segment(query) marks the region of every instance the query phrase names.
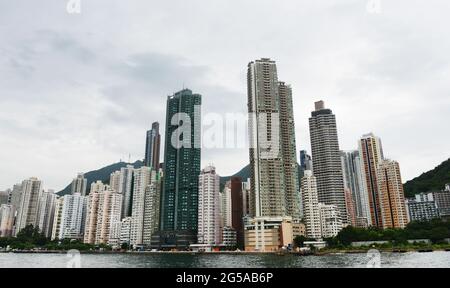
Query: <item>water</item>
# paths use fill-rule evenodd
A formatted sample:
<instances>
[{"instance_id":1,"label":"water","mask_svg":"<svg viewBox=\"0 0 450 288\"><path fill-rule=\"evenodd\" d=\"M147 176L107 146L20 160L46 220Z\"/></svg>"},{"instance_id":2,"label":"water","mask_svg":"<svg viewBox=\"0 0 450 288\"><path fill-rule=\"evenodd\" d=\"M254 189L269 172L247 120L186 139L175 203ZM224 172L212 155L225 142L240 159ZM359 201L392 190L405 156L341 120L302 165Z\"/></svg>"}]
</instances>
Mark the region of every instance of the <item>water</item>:
<instances>
[{"instance_id":1,"label":"water","mask_svg":"<svg viewBox=\"0 0 450 288\"><path fill-rule=\"evenodd\" d=\"M322 256L311 256L305 257L293 255L245 255L173 254L82 254L80 260L81 267L86 268L203 268L288 268L316 268L329 267L333 268L354 267L365 267L370 259L367 254L334 254ZM392 267L421 267L425 268L438 267L450 267L450 252L417 253L413 252L404 254L392 253L381 253L381 267L385 268ZM0 253L0 268L28 268L65 268L71 259L65 254L24 254Z\"/></svg>"}]
</instances>

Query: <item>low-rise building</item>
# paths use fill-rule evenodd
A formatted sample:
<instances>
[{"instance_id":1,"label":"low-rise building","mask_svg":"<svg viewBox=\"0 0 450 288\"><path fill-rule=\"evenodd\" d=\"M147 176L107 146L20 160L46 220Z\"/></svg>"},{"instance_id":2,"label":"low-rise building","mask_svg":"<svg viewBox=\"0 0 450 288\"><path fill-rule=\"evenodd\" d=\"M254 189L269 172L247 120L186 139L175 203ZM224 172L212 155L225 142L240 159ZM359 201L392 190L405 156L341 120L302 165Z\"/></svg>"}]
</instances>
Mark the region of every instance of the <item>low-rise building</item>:
<instances>
[{"instance_id":1,"label":"low-rise building","mask_svg":"<svg viewBox=\"0 0 450 288\"><path fill-rule=\"evenodd\" d=\"M245 227L245 251L256 251L263 252L278 251L284 247L292 246L293 241L292 222L292 217L256 217L251 220L251 224Z\"/></svg>"}]
</instances>

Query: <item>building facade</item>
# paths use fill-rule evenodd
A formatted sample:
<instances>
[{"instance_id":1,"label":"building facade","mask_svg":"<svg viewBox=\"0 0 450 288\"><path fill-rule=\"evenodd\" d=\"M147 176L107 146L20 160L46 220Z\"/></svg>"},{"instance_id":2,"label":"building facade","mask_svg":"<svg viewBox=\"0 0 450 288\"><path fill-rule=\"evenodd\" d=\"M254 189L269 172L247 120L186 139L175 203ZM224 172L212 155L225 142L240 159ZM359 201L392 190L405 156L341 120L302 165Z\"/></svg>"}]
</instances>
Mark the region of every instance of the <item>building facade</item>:
<instances>
[{"instance_id":1,"label":"building facade","mask_svg":"<svg viewBox=\"0 0 450 288\"><path fill-rule=\"evenodd\" d=\"M39 179L35 178L30 178L23 181L21 185L20 202L17 212L15 230L15 237L19 231L29 225L37 226L39 209L39 200L41 195L42 189L42 183Z\"/></svg>"},{"instance_id":2,"label":"building facade","mask_svg":"<svg viewBox=\"0 0 450 288\"><path fill-rule=\"evenodd\" d=\"M359 142L359 153L361 161L361 166L363 171L365 188L367 191L369 202L369 206L371 218L371 225L381 228L383 227L382 214L379 195L378 196L377 168L380 162L384 160L383 150L380 138L371 133L369 134L363 135Z\"/></svg>"},{"instance_id":3,"label":"building facade","mask_svg":"<svg viewBox=\"0 0 450 288\"><path fill-rule=\"evenodd\" d=\"M61 224L58 237L60 240L64 239L83 240L84 237L86 216L87 200L88 198L78 193L71 195L65 195L64 197L61 218Z\"/></svg>"},{"instance_id":4,"label":"building facade","mask_svg":"<svg viewBox=\"0 0 450 288\"><path fill-rule=\"evenodd\" d=\"M212 166L209 166L202 170L199 177L198 212L198 244L217 245L221 243L221 219L219 203L220 183L220 176L216 173L216 169Z\"/></svg>"},{"instance_id":5,"label":"building facade","mask_svg":"<svg viewBox=\"0 0 450 288\"><path fill-rule=\"evenodd\" d=\"M146 146L145 153L144 166L149 167L157 171L159 170L160 162L160 144L161 138L159 130L159 122L153 122L151 130L147 131L146 138Z\"/></svg>"},{"instance_id":6,"label":"building facade","mask_svg":"<svg viewBox=\"0 0 450 288\"><path fill-rule=\"evenodd\" d=\"M164 175L164 186L161 198L161 208L160 231L159 235L155 235L154 242L157 247L167 249L175 248L186 249L197 242L198 214L198 189L201 159L201 149L200 145L201 135L201 111L202 95L194 94L191 90L185 89L168 97L167 104L165 138Z\"/></svg>"},{"instance_id":7,"label":"building facade","mask_svg":"<svg viewBox=\"0 0 450 288\"><path fill-rule=\"evenodd\" d=\"M321 238L321 226L319 204L317 188L317 181L310 170L306 170L304 173L304 176L301 181L301 187L303 202L302 200L303 206L304 220L306 227L306 237L310 238L317 239Z\"/></svg>"},{"instance_id":8,"label":"building facade","mask_svg":"<svg viewBox=\"0 0 450 288\"><path fill-rule=\"evenodd\" d=\"M87 192L87 179L85 178L83 173L79 173L76 178L73 179L71 186L71 194L77 194L77 193L83 196L85 196Z\"/></svg>"},{"instance_id":9,"label":"building facade","mask_svg":"<svg viewBox=\"0 0 450 288\"><path fill-rule=\"evenodd\" d=\"M425 221L429 221L435 219L440 218L439 212L435 199L434 201L433 193L422 193L415 196L415 198L410 199L406 199L406 203L408 216L408 222L417 221L421 222Z\"/></svg>"},{"instance_id":10,"label":"building facade","mask_svg":"<svg viewBox=\"0 0 450 288\"><path fill-rule=\"evenodd\" d=\"M383 228L405 228L408 223L408 220L404 195L403 185L400 172L400 168L398 162L390 160L383 160L378 164L377 173L377 178L378 196L380 200L380 204Z\"/></svg>"},{"instance_id":11,"label":"building facade","mask_svg":"<svg viewBox=\"0 0 450 288\"><path fill-rule=\"evenodd\" d=\"M315 111L313 111L309 119L309 123L313 164L313 173L317 180L317 189L319 202L329 205L334 205L339 209L339 213L343 223L347 223L347 215L345 199L343 177L337 129L336 118L332 111L325 108L323 100L315 103Z\"/></svg>"}]
</instances>

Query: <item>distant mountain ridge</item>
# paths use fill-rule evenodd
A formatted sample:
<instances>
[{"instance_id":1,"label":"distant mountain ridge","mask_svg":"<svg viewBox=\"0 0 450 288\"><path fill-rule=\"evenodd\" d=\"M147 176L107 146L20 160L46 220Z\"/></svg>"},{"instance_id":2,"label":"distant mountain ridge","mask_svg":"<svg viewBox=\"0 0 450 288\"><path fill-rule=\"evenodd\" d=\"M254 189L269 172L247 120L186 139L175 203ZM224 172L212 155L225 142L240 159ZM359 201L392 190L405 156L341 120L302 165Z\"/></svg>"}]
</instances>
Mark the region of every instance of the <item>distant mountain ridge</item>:
<instances>
[{"instance_id":1,"label":"distant mountain ridge","mask_svg":"<svg viewBox=\"0 0 450 288\"><path fill-rule=\"evenodd\" d=\"M85 173L84 175L87 180L87 191L89 194L90 187L93 182L99 180L105 183L109 183L110 174L121 169L122 168L128 165L132 165L136 168L140 168L145 164L139 160L133 163L119 162L96 170ZM71 193L71 182L65 188L56 193L61 196L66 195Z\"/></svg>"},{"instance_id":2,"label":"distant mountain ridge","mask_svg":"<svg viewBox=\"0 0 450 288\"><path fill-rule=\"evenodd\" d=\"M414 197L414 195L424 192L435 191L442 190L446 184L450 183L450 158L433 169L409 181L404 184L405 197ZM128 165L132 165L136 168L140 168L144 165L142 161L137 161L133 163L120 162L92 171L85 173L85 177L87 178L88 192L92 183L99 180L105 183L109 183L110 174ZM233 175L220 178L221 190L222 190L226 182L230 180L233 177L239 177L245 182L250 176L250 165L247 165L238 172ZM61 196L71 193L70 188L71 182L65 188L56 193ZM301 174L301 169L299 165L299 179Z\"/></svg>"}]
</instances>

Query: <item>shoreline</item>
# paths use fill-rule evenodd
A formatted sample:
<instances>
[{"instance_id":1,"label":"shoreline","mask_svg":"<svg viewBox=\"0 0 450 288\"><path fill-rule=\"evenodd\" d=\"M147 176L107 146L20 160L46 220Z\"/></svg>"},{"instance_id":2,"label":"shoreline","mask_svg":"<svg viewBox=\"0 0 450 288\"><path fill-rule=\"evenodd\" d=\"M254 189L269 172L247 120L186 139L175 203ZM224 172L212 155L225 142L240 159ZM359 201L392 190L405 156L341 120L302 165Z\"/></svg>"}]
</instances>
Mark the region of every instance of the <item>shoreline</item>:
<instances>
[{"instance_id":1,"label":"shoreline","mask_svg":"<svg viewBox=\"0 0 450 288\"><path fill-rule=\"evenodd\" d=\"M419 253L446 252L450 252L448 249L416 249L412 248L408 249L391 249L369 248L367 249L351 249L337 250L319 251L311 253L291 252L244 252L246 251L238 252L234 251L208 252L177 251L80 251L80 254L91 255L118 255L122 254L137 255L185 255L189 254L194 255L233 255L237 256L242 255L276 255L281 257L283 256L290 255L303 257L312 256L324 256L336 254L365 254L372 249L380 251L382 253L390 253L401 254L414 252ZM0 254L4 253L23 254L66 254L71 250L44 250L40 251L24 250L22 251L0 251Z\"/></svg>"}]
</instances>

